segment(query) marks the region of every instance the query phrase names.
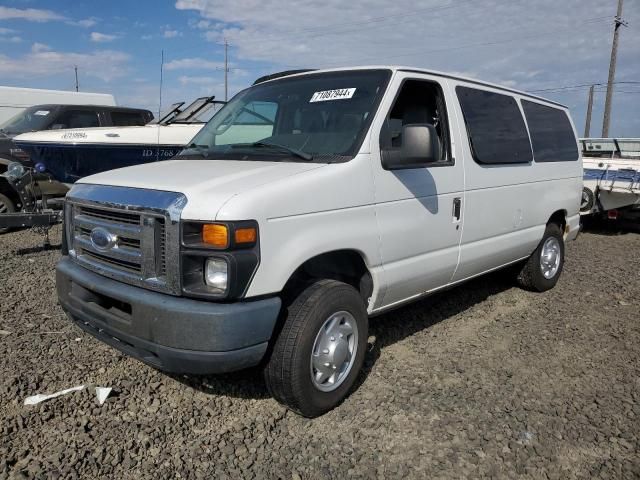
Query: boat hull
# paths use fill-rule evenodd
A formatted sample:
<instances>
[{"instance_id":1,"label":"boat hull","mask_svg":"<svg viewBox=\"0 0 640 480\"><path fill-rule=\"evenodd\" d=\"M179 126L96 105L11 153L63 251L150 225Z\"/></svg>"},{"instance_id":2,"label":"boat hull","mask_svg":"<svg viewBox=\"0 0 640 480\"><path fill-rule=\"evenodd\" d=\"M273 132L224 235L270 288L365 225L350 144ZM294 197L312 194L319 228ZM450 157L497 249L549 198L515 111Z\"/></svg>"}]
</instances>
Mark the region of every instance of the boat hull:
<instances>
[{"instance_id":1,"label":"boat hull","mask_svg":"<svg viewBox=\"0 0 640 480\"><path fill-rule=\"evenodd\" d=\"M640 160L591 158L583 158L584 170L583 183L584 181L583 203L581 207L581 214L590 214L600 211L605 212L609 210L625 208L640 205Z\"/></svg>"},{"instance_id":2,"label":"boat hull","mask_svg":"<svg viewBox=\"0 0 640 480\"><path fill-rule=\"evenodd\" d=\"M158 146L125 144L93 144L33 143L16 141L18 145L29 154L31 160L34 165L42 164L45 171L54 179L62 183L74 183L81 178L98 173L119 168L169 159L173 157L183 149L185 145L162 145Z\"/></svg>"}]
</instances>

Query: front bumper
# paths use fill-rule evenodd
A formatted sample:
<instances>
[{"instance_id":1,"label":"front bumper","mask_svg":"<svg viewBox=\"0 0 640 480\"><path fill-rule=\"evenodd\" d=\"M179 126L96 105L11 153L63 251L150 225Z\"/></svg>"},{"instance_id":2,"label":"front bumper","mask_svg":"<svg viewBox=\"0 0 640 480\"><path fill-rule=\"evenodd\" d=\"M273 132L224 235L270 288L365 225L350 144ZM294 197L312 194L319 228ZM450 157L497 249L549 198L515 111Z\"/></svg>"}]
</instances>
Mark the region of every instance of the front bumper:
<instances>
[{"instance_id":1,"label":"front bumper","mask_svg":"<svg viewBox=\"0 0 640 480\"><path fill-rule=\"evenodd\" d=\"M227 372L257 365L263 358L280 312L281 300L277 296L261 300L230 303L215 303L166 295L129 285L95 274L64 257L56 267L56 280L59 302L71 320L93 336L121 351L161 370L178 373L205 374Z\"/></svg>"}]
</instances>

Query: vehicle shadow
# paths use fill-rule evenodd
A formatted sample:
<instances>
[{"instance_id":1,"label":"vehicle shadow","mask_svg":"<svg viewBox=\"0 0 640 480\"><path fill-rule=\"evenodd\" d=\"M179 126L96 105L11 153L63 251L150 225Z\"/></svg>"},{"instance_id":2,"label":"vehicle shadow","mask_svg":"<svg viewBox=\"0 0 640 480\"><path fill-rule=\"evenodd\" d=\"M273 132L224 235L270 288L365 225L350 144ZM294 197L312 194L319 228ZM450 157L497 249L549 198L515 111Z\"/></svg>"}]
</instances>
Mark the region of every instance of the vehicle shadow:
<instances>
[{"instance_id":1,"label":"vehicle shadow","mask_svg":"<svg viewBox=\"0 0 640 480\"><path fill-rule=\"evenodd\" d=\"M62 244L42 244L42 245L30 247L21 248L16 250L16 254L20 256L29 255L29 254L38 253L45 252L43 251L61 250Z\"/></svg>"},{"instance_id":2,"label":"vehicle shadow","mask_svg":"<svg viewBox=\"0 0 640 480\"><path fill-rule=\"evenodd\" d=\"M417 333L426 330L439 323L470 309L490 297L514 287L515 271L513 266L506 269L491 273L444 291L433 294L411 304L370 319L369 324L369 347L363 368L354 388L359 388L366 380L385 348Z\"/></svg>"},{"instance_id":3,"label":"vehicle shadow","mask_svg":"<svg viewBox=\"0 0 640 480\"><path fill-rule=\"evenodd\" d=\"M640 234L640 221L628 220L610 220L594 217L585 217L581 219L582 221L582 232L608 236L617 236L632 233Z\"/></svg>"},{"instance_id":4,"label":"vehicle shadow","mask_svg":"<svg viewBox=\"0 0 640 480\"><path fill-rule=\"evenodd\" d=\"M370 319L369 324L369 345L363 368L352 390L358 389L366 380L385 348L471 308L491 296L502 292L514 286L512 270L507 269L489 274L456 287L430 296L411 304ZM205 376L167 375L181 383L204 393L238 398L261 399L270 397L264 382L260 366L251 369L225 374Z\"/></svg>"}]
</instances>

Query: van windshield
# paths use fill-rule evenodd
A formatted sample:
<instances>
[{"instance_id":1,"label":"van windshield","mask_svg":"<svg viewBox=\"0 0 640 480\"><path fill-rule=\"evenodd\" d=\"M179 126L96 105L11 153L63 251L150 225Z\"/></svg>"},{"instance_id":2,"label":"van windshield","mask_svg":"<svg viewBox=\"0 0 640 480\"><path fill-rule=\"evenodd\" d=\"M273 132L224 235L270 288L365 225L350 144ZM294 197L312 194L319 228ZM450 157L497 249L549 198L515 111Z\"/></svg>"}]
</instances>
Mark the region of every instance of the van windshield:
<instances>
[{"instance_id":1,"label":"van windshield","mask_svg":"<svg viewBox=\"0 0 640 480\"><path fill-rule=\"evenodd\" d=\"M390 70L362 70L357 71L329 72L282 78L253 86L241 92L219 111L195 137L189 147L183 150L176 159L199 158L241 160L337 162L349 160L356 154L371 122L374 114L390 78Z\"/></svg>"},{"instance_id":2,"label":"van windshield","mask_svg":"<svg viewBox=\"0 0 640 480\"><path fill-rule=\"evenodd\" d=\"M56 107L50 106L44 106L40 105L27 108L11 118L6 122L0 126L0 131L8 135L14 135L46 129L51 122L55 113Z\"/></svg>"}]
</instances>

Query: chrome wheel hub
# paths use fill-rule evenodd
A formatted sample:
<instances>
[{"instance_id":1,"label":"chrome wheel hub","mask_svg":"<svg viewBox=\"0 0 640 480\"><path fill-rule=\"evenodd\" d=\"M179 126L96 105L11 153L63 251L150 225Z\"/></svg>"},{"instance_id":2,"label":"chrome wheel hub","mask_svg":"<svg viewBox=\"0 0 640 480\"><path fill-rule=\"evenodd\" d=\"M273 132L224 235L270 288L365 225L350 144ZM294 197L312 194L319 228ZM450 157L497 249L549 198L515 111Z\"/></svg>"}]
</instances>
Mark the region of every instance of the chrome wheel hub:
<instances>
[{"instance_id":1,"label":"chrome wheel hub","mask_svg":"<svg viewBox=\"0 0 640 480\"><path fill-rule=\"evenodd\" d=\"M358 332L355 318L349 312L341 311L333 314L324 322L316 336L312 350L310 366L310 372L313 385L318 389L325 392L333 391L339 387L347 377L354 363L357 351L358 341Z\"/></svg>"},{"instance_id":2,"label":"chrome wheel hub","mask_svg":"<svg viewBox=\"0 0 640 480\"><path fill-rule=\"evenodd\" d=\"M557 238L553 237L549 237L544 243L541 251L540 260L540 268L543 275L546 279L551 279L556 275L560 267L561 253L561 247Z\"/></svg>"}]
</instances>

